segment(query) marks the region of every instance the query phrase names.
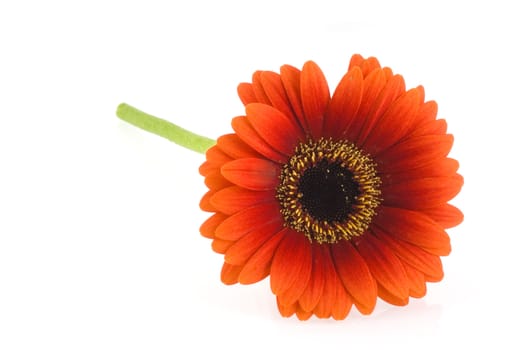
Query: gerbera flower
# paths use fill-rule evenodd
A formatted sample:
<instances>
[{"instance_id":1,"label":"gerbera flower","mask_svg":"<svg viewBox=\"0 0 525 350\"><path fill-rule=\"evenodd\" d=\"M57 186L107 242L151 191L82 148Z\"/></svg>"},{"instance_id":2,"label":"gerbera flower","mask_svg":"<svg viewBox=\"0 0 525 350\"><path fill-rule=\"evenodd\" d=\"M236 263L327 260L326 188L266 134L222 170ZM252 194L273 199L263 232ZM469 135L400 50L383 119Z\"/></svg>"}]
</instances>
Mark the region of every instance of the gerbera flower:
<instances>
[{"instance_id":1,"label":"gerbera flower","mask_svg":"<svg viewBox=\"0 0 525 350\"><path fill-rule=\"evenodd\" d=\"M458 225L463 219L462 212L448 203L460 190L464 179L457 173L458 161L447 157L453 142L444 120L436 119L437 103L425 100L422 86L407 90L402 76L393 74L390 68L382 68L377 59L353 55L346 73L331 96L323 73L313 61L306 62L301 70L285 64L278 73L258 70L253 76L252 82L239 84L238 92L247 114L232 120L233 133L219 137L216 144L206 152L206 160L199 169L209 190L201 200L201 208L214 214L201 225L200 233L211 240L213 251L225 255L221 278L225 284L251 284L270 276L271 290L276 296L279 311L284 316L296 315L302 320L312 317L344 319L354 305L363 315L372 313L378 297L393 305L406 305L411 297L421 298L426 292L426 282L435 282L444 278L440 257L450 254L450 240L444 229Z\"/></svg>"}]
</instances>

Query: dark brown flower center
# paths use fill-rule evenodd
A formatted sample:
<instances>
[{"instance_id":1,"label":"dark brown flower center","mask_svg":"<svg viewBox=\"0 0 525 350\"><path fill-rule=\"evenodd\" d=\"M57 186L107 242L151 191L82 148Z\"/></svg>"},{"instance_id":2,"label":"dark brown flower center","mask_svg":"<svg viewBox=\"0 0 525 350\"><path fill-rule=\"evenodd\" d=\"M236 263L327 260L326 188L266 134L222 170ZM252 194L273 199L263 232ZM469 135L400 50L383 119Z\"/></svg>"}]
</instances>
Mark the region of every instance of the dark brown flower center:
<instances>
[{"instance_id":1,"label":"dark brown flower center","mask_svg":"<svg viewBox=\"0 0 525 350\"><path fill-rule=\"evenodd\" d=\"M283 166L280 176L280 183L277 189L277 198L281 206L281 213L287 226L305 234L311 241L315 240L320 243L335 243L342 239L349 240L353 237L361 236L368 227L381 200L380 195L380 179L377 175L375 163L350 142L321 139L317 141L310 140L306 143L299 144L290 160Z\"/></svg>"},{"instance_id":2,"label":"dark brown flower center","mask_svg":"<svg viewBox=\"0 0 525 350\"><path fill-rule=\"evenodd\" d=\"M334 222L342 222L351 212L357 196L359 192L359 185L354 181L352 172L338 163L330 163L327 159L323 159L312 167L305 170L298 182L298 186L299 202L307 213L316 220Z\"/></svg>"}]
</instances>

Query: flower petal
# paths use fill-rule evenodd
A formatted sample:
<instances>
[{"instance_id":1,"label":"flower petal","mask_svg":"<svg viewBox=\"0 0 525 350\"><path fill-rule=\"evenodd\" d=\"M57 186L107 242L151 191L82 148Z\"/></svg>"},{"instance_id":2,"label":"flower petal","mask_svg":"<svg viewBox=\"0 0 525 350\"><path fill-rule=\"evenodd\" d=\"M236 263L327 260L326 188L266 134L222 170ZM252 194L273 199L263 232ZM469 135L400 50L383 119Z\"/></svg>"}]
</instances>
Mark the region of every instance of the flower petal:
<instances>
[{"instance_id":1,"label":"flower petal","mask_svg":"<svg viewBox=\"0 0 525 350\"><path fill-rule=\"evenodd\" d=\"M235 265L244 265L249 258L271 237L283 228L280 221L272 221L274 222L269 222L265 225L250 232L243 236L228 249L225 254L225 262Z\"/></svg>"},{"instance_id":2,"label":"flower petal","mask_svg":"<svg viewBox=\"0 0 525 350\"><path fill-rule=\"evenodd\" d=\"M282 154L289 156L293 153L299 141L304 141L304 136L298 125L284 114L278 110L270 106L259 103L246 105L246 112L248 120L255 130L269 145Z\"/></svg>"},{"instance_id":3,"label":"flower petal","mask_svg":"<svg viewBox=\"0 0 525 350\"><path fill-rule=\"evenodd\" d=\"M234 159L232 158L223 152L220 148L215 145L215 146L210 147L206 152L206 160L212 164L214 164L219 165L232 160Z\"/></svg>"},{"instance_id":4,"label":"flower petal","mask_svg":"<svg viewBox=\"0 0 525 350\"><path fill-rule=\"evenodd\" d=\"M253 149L240 139L238 135L234 134L228 134L220 136L217 140L217 147L230 157L234 159L243 158L259 157L261 155Z\"/></svg>"},{"instance_id":5,"label":"flower petal","mask_svg":"<svg viewBox=\"0 0 525 350\"><path fill-rule=\"evenodd\" d=\"M416 89L411 89L393 102L383 115L378 118L375 124L373 124L362 146L365 149L372 154L376 154L379 151L389 147L398 141L412 129L415 122L420 105L421 96L420 95L420 90ZM391 81L395 81L394 77Z\"/></svg>"},{"instance_id":6,"label":"flower petal","mask_svg":"<svg viewBox=\"0 0 525 350\"><path fill-rule=\"evenodd\" d=\"M201 235L207 238L214 238L215 236L215 231L218 225L222 223L227 217L227 216L221 213L216 213L208 218L200 227L200 231Z\"/></svg>"},{"instance_id":7,"label":"flower petal","mask_svg":"<svg viewBox=\"0 0 525 350\"><path fill-rule=\"evenodd\" d=\"M383 287L383 285L379 284L378 285L378 297L390 304L398 306L403 306L407 305L409 300L408 295L406 298L402 299L392 293Z\"/></svg>"},{"instance_id":8,"label":"flower petal","mask_svg":"<svg viewBox=\"0 0 525 350\"><path fill-rule=\"evenodd\" d=\"M418 246L432 254L444 256L449 254L451 249L450 244L450 238L443 228L436 223L427 216L421 213L404 209L382 206L373 222L385 232L395 238Z\"/></svg>"},{"instance_id":9,"label":"flower petal","mask_svg":"<svg viewBox=\"0 0 525 350\"><path fill-rule=\"evenodd\" d=\"M306 270L310 271L312 262L311 255L311 248L308 239L302 234L288 228L285 236L276 250L272 263L270 274L270 283L272 291L275 295L281 295L296 283L299 275L302 276L302 272Z\"/></svg>"},{"instance_id":10,"label":"flower petal","mask_svg":"<svg viewBox=\"0 0 525 350\"><path fill-rule=\"evenodd\" d=\"M327 114L324 123L324 136L336 139L340 138L342 133L346 128L350 128L352 123L358 112L363 94L363 76L360 68L353 68L343 77L336 89L328 107Z\"/></svg>"},{"instance_id":11,"label":"flower petal","mask_svg":"<svg viewBox=\"0 0 525 350\"><path fill-rule=\"evenodd\" d=\"M420 123L415 126L412 131L405 136L402 141L411 138L428 135L441 135L446 134L447 128L447 122L443 119L436 120L427 120Z\"/></svg>"},{"instance_id":12,"label":"flower petal","mask_svg":"<svg viewBox=\"0 0 525 350\"><path fill-rule=\"evenodd\" d=\"M270 272L271 264L275 251L288 229L283 229L275 234L260 247L249 259L244 266L239 276L239 282L242 284L250 284L255 283L265 278Z\"/></svg>"},{"instance_id":13,"label":"flower petal","mask_svg":"<svg viewBox=\"0 0 525 350\"><path fill-rule=\"evenodd\" d=\"M350 70L354 67L358 67L362 70L365 77L375 70L381 68L379 61L374 57L370 57L366 59L364 59L361 55L357 54L354 54L351 58L348 70Z\"/></svg>"},{"instance_id":14,"label":"flower petal","mask_svg":"<svg viewBox=\"0 0 525 350\"><path fill-rule=\"evenodd\" d=\"M281 316L286 317L290 317L294 314L296 313L298 306L299 308L298 303L296 303L289 305L285 305L281 303L279 295L278 297L277 295L276 300L278 307L279 313L280 311Z\"/></svg>"},{"instance_id":15,"label":"flower petal","mask_svg":"<svg viewBox=\"0 0 525 350\"><path fill-rule=\"evenodd\" d=\"M285 155L280 153L271 147L255 130L246 117L242 116L233 118L231 123L232 127L237 134L241 139L243 141L255 150L270 160L280 163L286 163L289 157Z\"/></svg>"},{"instance_id":16,"label":"flower petal","mask_svg":"<svg viewBox=\"0 0 525 350\"><path fill-rule=\"evenodd\" d=\"M360 67L360 66L365 59L364 58L361 54L353 54L350 60L348 70L350 70L355 67Z\"/></svg>"},{"instance_id":17,"label":"flower petal","mask_svg":"<svg viewBox=\"0 0 525 350\"><path fill-rule=\"evenodd\" d=\"M231 215L241 210L260 204L270 202L275 200L275 190L265 191L256 191L250 190L237 186L230 186L213 193L213 194L209 200L211 205L216 209L213 211L219 211L226 214Z\"/></svg>"},{"instance_id":18,"label":"flower petal","mask_svg":"<svg viewBox=\"0 0 525 350\"><path fill-rule=\"evenodd\" d=\"M287 116L290 120L296 121L293 109L288 99L285 88L284 87L280 75L274 72L266 71L261 73L261 83L267 96L270 101L272 106Z\"/></svg>"},{"instance_id":19,"label":"flower petal","mask_svg":"<svg viewBox=\"0 0 525 350\"><path fill-rule=\"evenodd\" d=\"M377 164L379 173L397 172L409 169L418 168L433 162L448 155L453 143L453 136L449 134L443 135L428 135L411 138L397 144L374 156Z\"/></svg>"},{"instance_id":20,"label":"flower petal","mask_svg":"<svg viewBox=\"0 0 525 350\"><path fill-rule=\"evenodd\" d=\"M372 230L374 235L380 240L389 246L390 248L399 258L405 265L410 265L427 276L432 280L436 281L442 279L443 275L442 263L440 257L427 252L419 247L406 242L400 239L398 239L387 233L382 229L376 226L374 226Z\"/></svg>"},{"instance_id":21,"label":"flower petal","mask_svg":"<svg viewBox=\"0 0 525 350\"><path fill-rule=\"evenodd\" d=\"M215 235L216 237L227 240L236 241L246 234L252 231L260 228L271 222L278 221L283 222L279 210L278 203L270 202L251 207L241 211L227 218L216 228Z\"/></svg>"},{"instance_id":22,"label":"flower petal","mask_svg":"<svg viewBox=\"0 0 525 350\"><path fill-rule=\"evenodd\" d=\"M222 254L224 254L234 243L233 241L225 240L217 238L213 238L215 239L212 242L212 250L217 253Z\"/></svg>"},{"instance_id":23,"label":"flower petal","mask_svg":"<svg viewBox=\"0 0 525 350\"><path fill-rule=\"evenodd\" d=\"M311 311L306 311L302 309L300 305L298 305L298 306L296 309L296 314L297 318L301 321L305 321L307 320L312 316L313 312Z\"/></svg>"},{"instance_id":24,"label":"flower petal","mask_svg":"<svg viewBox=\"0 0 525 350\"><path fill-rule=\"evenodd\" d=\"M312 243L312 269L308 284L298 301L301 308L305 311L313 311L321 298L325 281L324 277L325 271L324 265L327 263L322 260L326 258L326 254L323 254L324 248L320 245L316 243Z\"/></svg>"},{"instance_id":25,"label":"flower petal","mask_svg":"<svg viewBox=\"0 0 525 350\"><path fill-rule=\"evenodd\" d=\"M408 299L409 294L408 281L403 265L389 247L384 244L371 234L367 234L356 247L361 256L364 258L371 273L380 285L387 291L394 296L402 300Z\"/></svg>"},{"instance_id":26,"label":"flower petal","mask_svg":"<svg viewBox=\"0 0 525 350\"><path fill-rule=\"evenodd\" d=\"M301 98L304 114L308 127L308 132L316 139L320 138L323 134L323 124L324 115L330 99L330 94L327 82L319 66L314 61L309 61L304 64L300 77L300 84Z\"/></svg>"},{"instance_id":27,"label":"flower petal","mask_svg":"<svg viewBox=\"0 0 525 350\"><path fill-rule=\"evenodd\" d=\"M385 188L393 184L426 178L450 177L455 175L459 167L459 162L451 158L440 158L433 162L420 167L396 172L391 172L384 174L380 174L383 187Z\"/></svg>"},{"instance_id":28,"label":"flower petal","mask_svg":"<svg viewBox=\"0 0 525 350\"><path fill-rule=\"evenodd\" d=\"M240 83L237 88L238 95L244 105L246 105L250 103L258 102L257 98L254 91L253 87L251 83Z\"/></svg>"},{"instance_id":29,"label":"flower petal","mask_svg":"<svg viewBox=\"0 0 525 350\"><path fill-rule=\"evenodd\" d=\"M424 103L421 107L418 114L419 114L419 118L423 121L427 121L436 120L438 110L438 106L436 102L431 100Z\"/></svg>"},{"instance_id":30,"label":"flower petal","mask_svg":"<svg viewBox=\"0 0 525 350\"><path fill-rule=\"evenodd\" d=\"M397 74L387 81L380 93L374 101L367 113L356 142L359 145L363 145L368 137L371 130L377 126L381 118L395 100L405 92L405 85L403 77Z\"/></svg>"},{"instance_id":31,"label":"flower petal","mask_svg":"<svg viewBox=\"0 0 525 350\"><path fill-rule=\"evenodd\" d=\"M320 252L322 256L323 267L324 283L321 296L314 310L317 317L322 318L326 318L330 317L335 307L336 301L336 294L338 294L338 284L344 289L342 286L335 269L330 251L330 247L322 246ZM343 310L335 310L336 314L340 314Z\"/></svg>"},{"instance_id":32,"label":"flower petal","mask_svg":"<svg viewBox=\"0 0 525 350\"><path fill-rule=\"evenodd\" d=\"M216 192L214 191L208 191L201 199L199 203L199 206L201 210L208 212L215 212L216 210L214 206L210 204L210 199L213 195Z\"/></svg>"},{"instance_id":33,"label":"flower petal","mask_svg":"<svg viewBox=\"0 0 525 350\"><path fill-rule=\"evenodd\" d=\"M219 169L213 171L206 175L204 182L205 184L210 190L217 191L221 189L232 185L232 183L227 180L221 173Z\"/></svg>"},{"instance_id":34,"label":"flower petal","mask_svg":"<svg viewBox=\"0 0 525 350\"><path fill-rule=\"evenodd\" d=\"M306 254L304 263L300 264L301 268L297 272L294 280L288 289L286 289L283 293L279 294L279 298L280 302L284 305L290 305L296 303L304 292L310 281L312 267L311 246L310 244L306 250Z\"/></svg>"},{"instance_id":35,"label":"flower petal","mask_svg":"<svg viewBox=\"0 0 525 350\"><path fill-rule=\"evenodd\" d=\"M336 269L343 284L346 289L351 296L359 311L364 314L370 314L375 307L377 295L377 285L375 280L372 276L366 262L353 246L353 245L344 240L340 240L337 244L332 245L332 254Z\"/></svg>"},{"instance_id":36,"label":"flower petal","mask_svg":"<svg viewBox=\"0 0 525 350\"><path fill-rule=\"evenodd\" d=\"M339 279L338 278L338 283L334 284L335 290L335 300L332 309L331 316L336 320L342 320L347 317L350 311L353 304L350 296ZM362 312L363 309L358 307L358 309Z\"/></svg>"},{"instance_id":37,"label":"flower petal","mask_svg":"<svg viewBox=\"0 0 525 350\"><path fill-rule=\"evenodd\" d=\"M242 266L237 266L231 265L227 263L224 263L221 272L221 280L224 284L229 285L236 284L238 281L238 277L240 272L242 268Z\"/></svg>"},{"instance_id":38,"label":"flower petal","mask_svg":"<svg viewBox=\"0 0 525 350\"><path fill-rule=\"evenodd\" d=\"M257 99L257 102L268 105L272 105L269 99L264 90L264 88L261 81L261 77L262 71L256 71L252 76L252 84L255 95Z\"/></svg>"},{"instance_id":39,"label":"flower petal","mask_svg":"<svg viewBox=\"0 0 525 350\"><path fill-rule=\"evenodd\" d=\"M463 176L456 174L453 176L430 178L415 179L404 182L393 184L382 188L383 203L385 206L398 207L415 210L435 207L447 202L456 196L459 192L463 184Z\"/></svg>"},{"instance_id":40,"label":"flower petal","mask_svg":"<svg viewBox=\"0 0 525 350\"><path fill-rule=\"evenodd\" d=\"M363 118L356 118L353 123L345 128L343 132L343 137L353 141L357 140L360 131L365 124L371 108L386 84L386 77L384 71L381 69L376 69L366 76L363 82L363 94L357 115Z\"/></svg>"},{"instance_id":41,"label":"flower petal","mask_svg":"<svg viewBox=\"0 0 525 350\"><path fill-rule=\"evenodd\" d=\"M229 162L222 166L221 173L224 177L232 183L244 188L257 191L263 191L275 189L279 182L280 167L273 162L258 158L242 158Z\"/></svg>"},{"instance_id":42,"label":"flower petal","mask_svg":"<svg viewBox=\"0 0 525 350\"><path fill-rule=\"evenodd\" d=\"M408 133L411 137L428 134L425 130L430 128L435 125L438 107L436 101L428 101L421 104L417 113L416 119L413 127ZM417 87L422 93L424 98L424 90L422 86Z\"/></svg>"},{"instance_id":43,"label":"flower petal","mask_svg":"<svg viewBox=\"0 0 525 350\"><path fill-rule=\"evenodd\" d=\"M308 130L308 125L305 118L303 110L301 98L300 83L300 78L301 74L300 70L292 66L288 65L283 65L280 70L282 83L296 119L301 127L303 131Z\"/></svg>"},{"instance_id":44,"label":"flower petal","mask_svg":"<svg viewBox=\"0 0 525 350\"><path fill-rule=\"evenodd\" d=\"M204 176L204 177L213 172L217 170L218 170L218 166L215 164L210 163L209 161L205 161L199 166L198 171L200 175Z\"/></svg>"},{"instance_id":45,"label":"flower petal","mask_svg":"<svg viewBox=\"0 0 525 350\"><path fill-rule=\"evenodd\" d=\"M449 228L454 227L458 225L462 222L464 217L462 212L457 208L450 204L446 203L435 207L422 210L423 212L440 225L445 228Z\"/></svg>"},{"instance_id":46,"label":"flower petal","mask_svg":"<svg viewBox=\"0 0 525 350\"><path fill-rule=\"evenodd\" d=\"M410 297L420 298L426 295L426 286L425 275L421 272L408 264L403 264L408 278L409 283Z\"/></svg>"}]
</instances>

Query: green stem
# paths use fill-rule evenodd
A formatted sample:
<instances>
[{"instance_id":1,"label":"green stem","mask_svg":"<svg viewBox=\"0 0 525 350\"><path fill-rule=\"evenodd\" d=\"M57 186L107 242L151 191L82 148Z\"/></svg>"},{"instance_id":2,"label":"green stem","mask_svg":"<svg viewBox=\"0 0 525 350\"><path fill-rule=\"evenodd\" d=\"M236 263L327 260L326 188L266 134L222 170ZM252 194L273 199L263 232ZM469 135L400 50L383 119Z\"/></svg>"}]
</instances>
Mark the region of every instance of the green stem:
<instances>
[{"instance_id":1,"label":"green stem","mask_svg":"<svg viewBox=\"0 0 525 350\"><path fill-rule=\"evenodd\" d=\"M116 113L119 118L142 129L165 138L181 146L200 153L205 153L207 149L214 145L215 141L206 137L198 135L167 121L148 114L137 109L125 103L123 103L118 106Z\"/></svg>"}]
</instances>

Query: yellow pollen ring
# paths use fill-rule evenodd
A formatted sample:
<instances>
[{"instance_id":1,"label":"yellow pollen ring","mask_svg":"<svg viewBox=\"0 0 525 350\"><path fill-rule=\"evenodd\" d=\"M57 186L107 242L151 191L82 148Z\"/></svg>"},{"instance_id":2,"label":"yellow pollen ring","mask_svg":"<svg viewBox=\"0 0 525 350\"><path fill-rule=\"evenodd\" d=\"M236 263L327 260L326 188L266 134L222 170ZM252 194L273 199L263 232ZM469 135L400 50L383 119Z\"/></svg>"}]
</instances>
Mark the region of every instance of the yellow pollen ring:
<instances>
[{"instance_id":1,"label":"yellow pollen ring","mask_svg":"<svg viewBox=\"0 0 525 350\"><path fill-rule=\"evenodd\" d=\"M336 243L342 239L347 240L360 236L366 231L376 213L376 209L381 201L381 193L380 189L381 181L376 171L376 164L358 148L354 144L344 140L337 141L322 138L316 141L310 140L297 146L294 154L281 170L280 183L277 189L277 198L281 207L281 213L285 221L285 225L302 233L311 241L315 240L319 243ZM357 195L353 198L351 209L342 220L320 220L309 213L300 201L304 194L299 189L300 180L306 170L314 168L320 161L325 161L331 164L335 163L352 173L352 180L357 186L358 190Z\"/></svg>"}]
</instances>

